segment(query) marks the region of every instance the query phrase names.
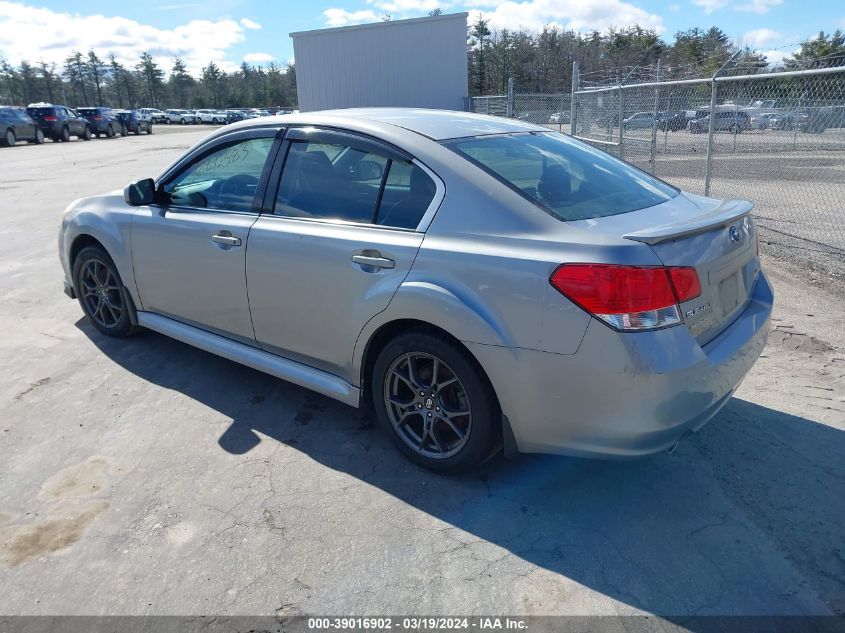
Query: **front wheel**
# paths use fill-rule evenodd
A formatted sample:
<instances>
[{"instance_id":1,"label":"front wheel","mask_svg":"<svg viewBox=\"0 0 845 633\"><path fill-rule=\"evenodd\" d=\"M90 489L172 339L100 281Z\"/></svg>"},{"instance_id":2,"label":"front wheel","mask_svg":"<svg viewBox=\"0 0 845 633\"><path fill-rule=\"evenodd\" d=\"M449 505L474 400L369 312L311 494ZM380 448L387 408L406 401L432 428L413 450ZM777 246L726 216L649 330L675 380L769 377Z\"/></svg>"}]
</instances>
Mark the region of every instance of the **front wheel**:
<instances>
[{"instance_id":1,"label":"front wheel","mask_svg":"<svg viewBox=\"0 0 845 633\"><path fill-rule=\"evenodd\" d=\"M16 136L13 130L10 128L6 130L4 137L4 144L9 147L16 145Z\"/></svg>"},{"instance_id":2,"label":"front wheel","mask_svg":"<svg viewBox=\"0 0 845 633\"><path fill-rule=\"evenodd\" d=\"M100 332L109 336L123 337L133 332L133 328L130 317L130 300L114 264L105 250L97 246L90 246L81 250L73 262L73 275L75 290L84 313L94 327Z\"/></svg>"},{"instance_id":3,"label":"front wheel","mask_svg":"<svg viewBox=\"0 0 845 633\"><path fill-rule=\"evenodd\" d=\"M378 419L401 451L414 462L437 472L452 473L468 470L490 456L499 439L500 419L499 407L493 390L482 370L465 349L443 336L423 330L417 330L401 335L386 345L375 362L371 382L372 401Z\"/></svg>"},{"instance_id":4,"label":"front wheel","mask_svg":"<svg viewBox=\"0 0 845 633\"><path fill-rule=\"evenodd\" d=\"M110 123L107 127L106 132L106 137L109 138L113 138L115 135L114 129Z\"/></svg>"},{"instance_id":5,"label":"front wheel","mask_svg":"<svg viewBox=\"0 0 845 633\"><path fill-rule=\"evenodd\" d=\"M41 129L37 129L36 132L35 137L35 141L33 141L37 144L43 144L45 141L45 137L43 132Z\"/></svg>"},{"instance_id":6,"label":"front wheel","mask_svg":"<svg viewBox=\"0 0 845 633\"><path fill-rule=\"evenodd\" d=\"M83 131L80 137L82 140L87 141L91 139L91 132L90 128L86 126Z\"/></svg>"},{"instance_id":7,"label":"front wheel","mask_svg":"<svg viewBox=\"0 0 845 633\"><path fill-rule=\"evenodd\" d=\"M152 135L153 133L153 125L151 122L146 133L149 135Z\"/></svg>"},{"instance_id":8,"label":"front wheel","mask_svg":"<svg viewBox=\"0 0 845 633\"><path fill-rule=\"evenodd\" d=\"M61 137L60 137L62 142L69 142L70 140L70 132L68 127L63 127L61 133Z\"/></svg>"}]
</instances>

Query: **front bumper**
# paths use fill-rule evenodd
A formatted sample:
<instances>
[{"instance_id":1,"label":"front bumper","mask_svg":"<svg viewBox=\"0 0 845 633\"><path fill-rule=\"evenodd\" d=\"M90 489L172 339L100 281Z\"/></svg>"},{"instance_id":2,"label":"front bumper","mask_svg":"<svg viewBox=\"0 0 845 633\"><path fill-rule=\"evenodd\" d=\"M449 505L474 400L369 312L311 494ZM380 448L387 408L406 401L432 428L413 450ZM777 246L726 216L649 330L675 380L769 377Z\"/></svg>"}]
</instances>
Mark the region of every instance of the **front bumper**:
<instances>
[{"instance_id":1,"label":"front bumper","mask_svg":"<svg viewBox=\"0 0 845 633\"><path fill-rule=\"evenodd\" d=\"M637 457L671 449L681 437L700 428L723 407L761 354L768 334L773 297L769 283L761 273L749 304L740 316L712 341L700 347L687 327L678 326L650 332L619 333L592 319L577 353L570 355L466 343L489 375L520 452L541 452L593 457Z\"/></svg>"}]
</instances>

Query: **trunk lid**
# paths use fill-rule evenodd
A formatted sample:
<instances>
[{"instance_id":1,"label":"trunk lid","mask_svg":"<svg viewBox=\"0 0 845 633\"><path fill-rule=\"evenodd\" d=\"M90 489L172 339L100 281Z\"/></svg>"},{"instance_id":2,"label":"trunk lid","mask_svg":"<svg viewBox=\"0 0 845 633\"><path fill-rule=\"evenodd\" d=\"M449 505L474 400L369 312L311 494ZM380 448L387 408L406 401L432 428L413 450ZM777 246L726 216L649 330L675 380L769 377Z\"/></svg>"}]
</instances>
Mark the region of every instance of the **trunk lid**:
<instances>
[{"instance_id":1,"label":"trunk lid","mask_svg":"<svg viewBox=\"0 0 845 633\"><path fill-rule=\"evenodd\" d=\"M753 204L740 200L716 200L683 192L674 199L653 207L623 214L576 222L588 226L590 231L597 231L648 245L666 266L695 266L701 286L701 295L680 305L683 321L701 345L710 341L728 326L748 304L759 274L756 228L749 215Z\"/></svg>"}]
</instances>

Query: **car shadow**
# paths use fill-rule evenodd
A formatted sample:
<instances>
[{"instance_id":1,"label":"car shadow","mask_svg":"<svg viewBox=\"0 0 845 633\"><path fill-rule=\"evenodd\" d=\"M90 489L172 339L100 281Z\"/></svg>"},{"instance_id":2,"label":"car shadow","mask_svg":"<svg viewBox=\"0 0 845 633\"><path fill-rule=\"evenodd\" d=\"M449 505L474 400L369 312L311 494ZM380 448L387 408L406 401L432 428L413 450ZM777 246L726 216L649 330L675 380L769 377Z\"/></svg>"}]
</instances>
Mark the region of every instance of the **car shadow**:
<instances>
[{"instance_id":1,"label":"car shadow","mask_svg":"<svg viewBox=\"0 0 845 633\"><path fill-rule=\"evenodd\" d=\"M659 614L743 614L798 615L845 611L845 433L826 425L734 398L702 432L685 440L675 452L637 461L616 462L527 455L510 461L498 456L471 475L447 478L420 469L402 457L366 411L355 410L317 394L149 331L124 341L103 337L82 319L76 325L113 361L146 381L177 391L232 419L218 440L220 448L232 454L246 454L266 437L296 448L329 468L354 476L478 539L493 543L527 562L563 576L639 610Z\"/></svg>"}]
</instances>

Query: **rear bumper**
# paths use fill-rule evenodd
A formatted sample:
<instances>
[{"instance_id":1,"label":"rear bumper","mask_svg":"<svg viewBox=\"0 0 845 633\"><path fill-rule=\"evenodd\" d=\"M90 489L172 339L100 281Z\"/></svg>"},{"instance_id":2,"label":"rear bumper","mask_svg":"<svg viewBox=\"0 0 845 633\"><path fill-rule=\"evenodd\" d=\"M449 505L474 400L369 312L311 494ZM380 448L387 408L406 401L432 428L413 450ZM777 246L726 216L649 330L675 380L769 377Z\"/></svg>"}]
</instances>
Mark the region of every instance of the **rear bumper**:
<instances>
[{"instance_id":1,"label":"rear bumper","mask_svg":"<svg viewBox=\"0 0 845 633\"><path fill-rule=\"evenodd\" d=\"M637 457L668 450L683 436L700 428L723 407L761 354L768 334L773 295L765 275L760 275L750 304L732 324L706 345L700 346L685 326L643 333L618 333L593 319L576 354L568 355L467 343L489 375L511 427L518 451L564 454L593 457Z\"/></svg>"}]
</instances>

